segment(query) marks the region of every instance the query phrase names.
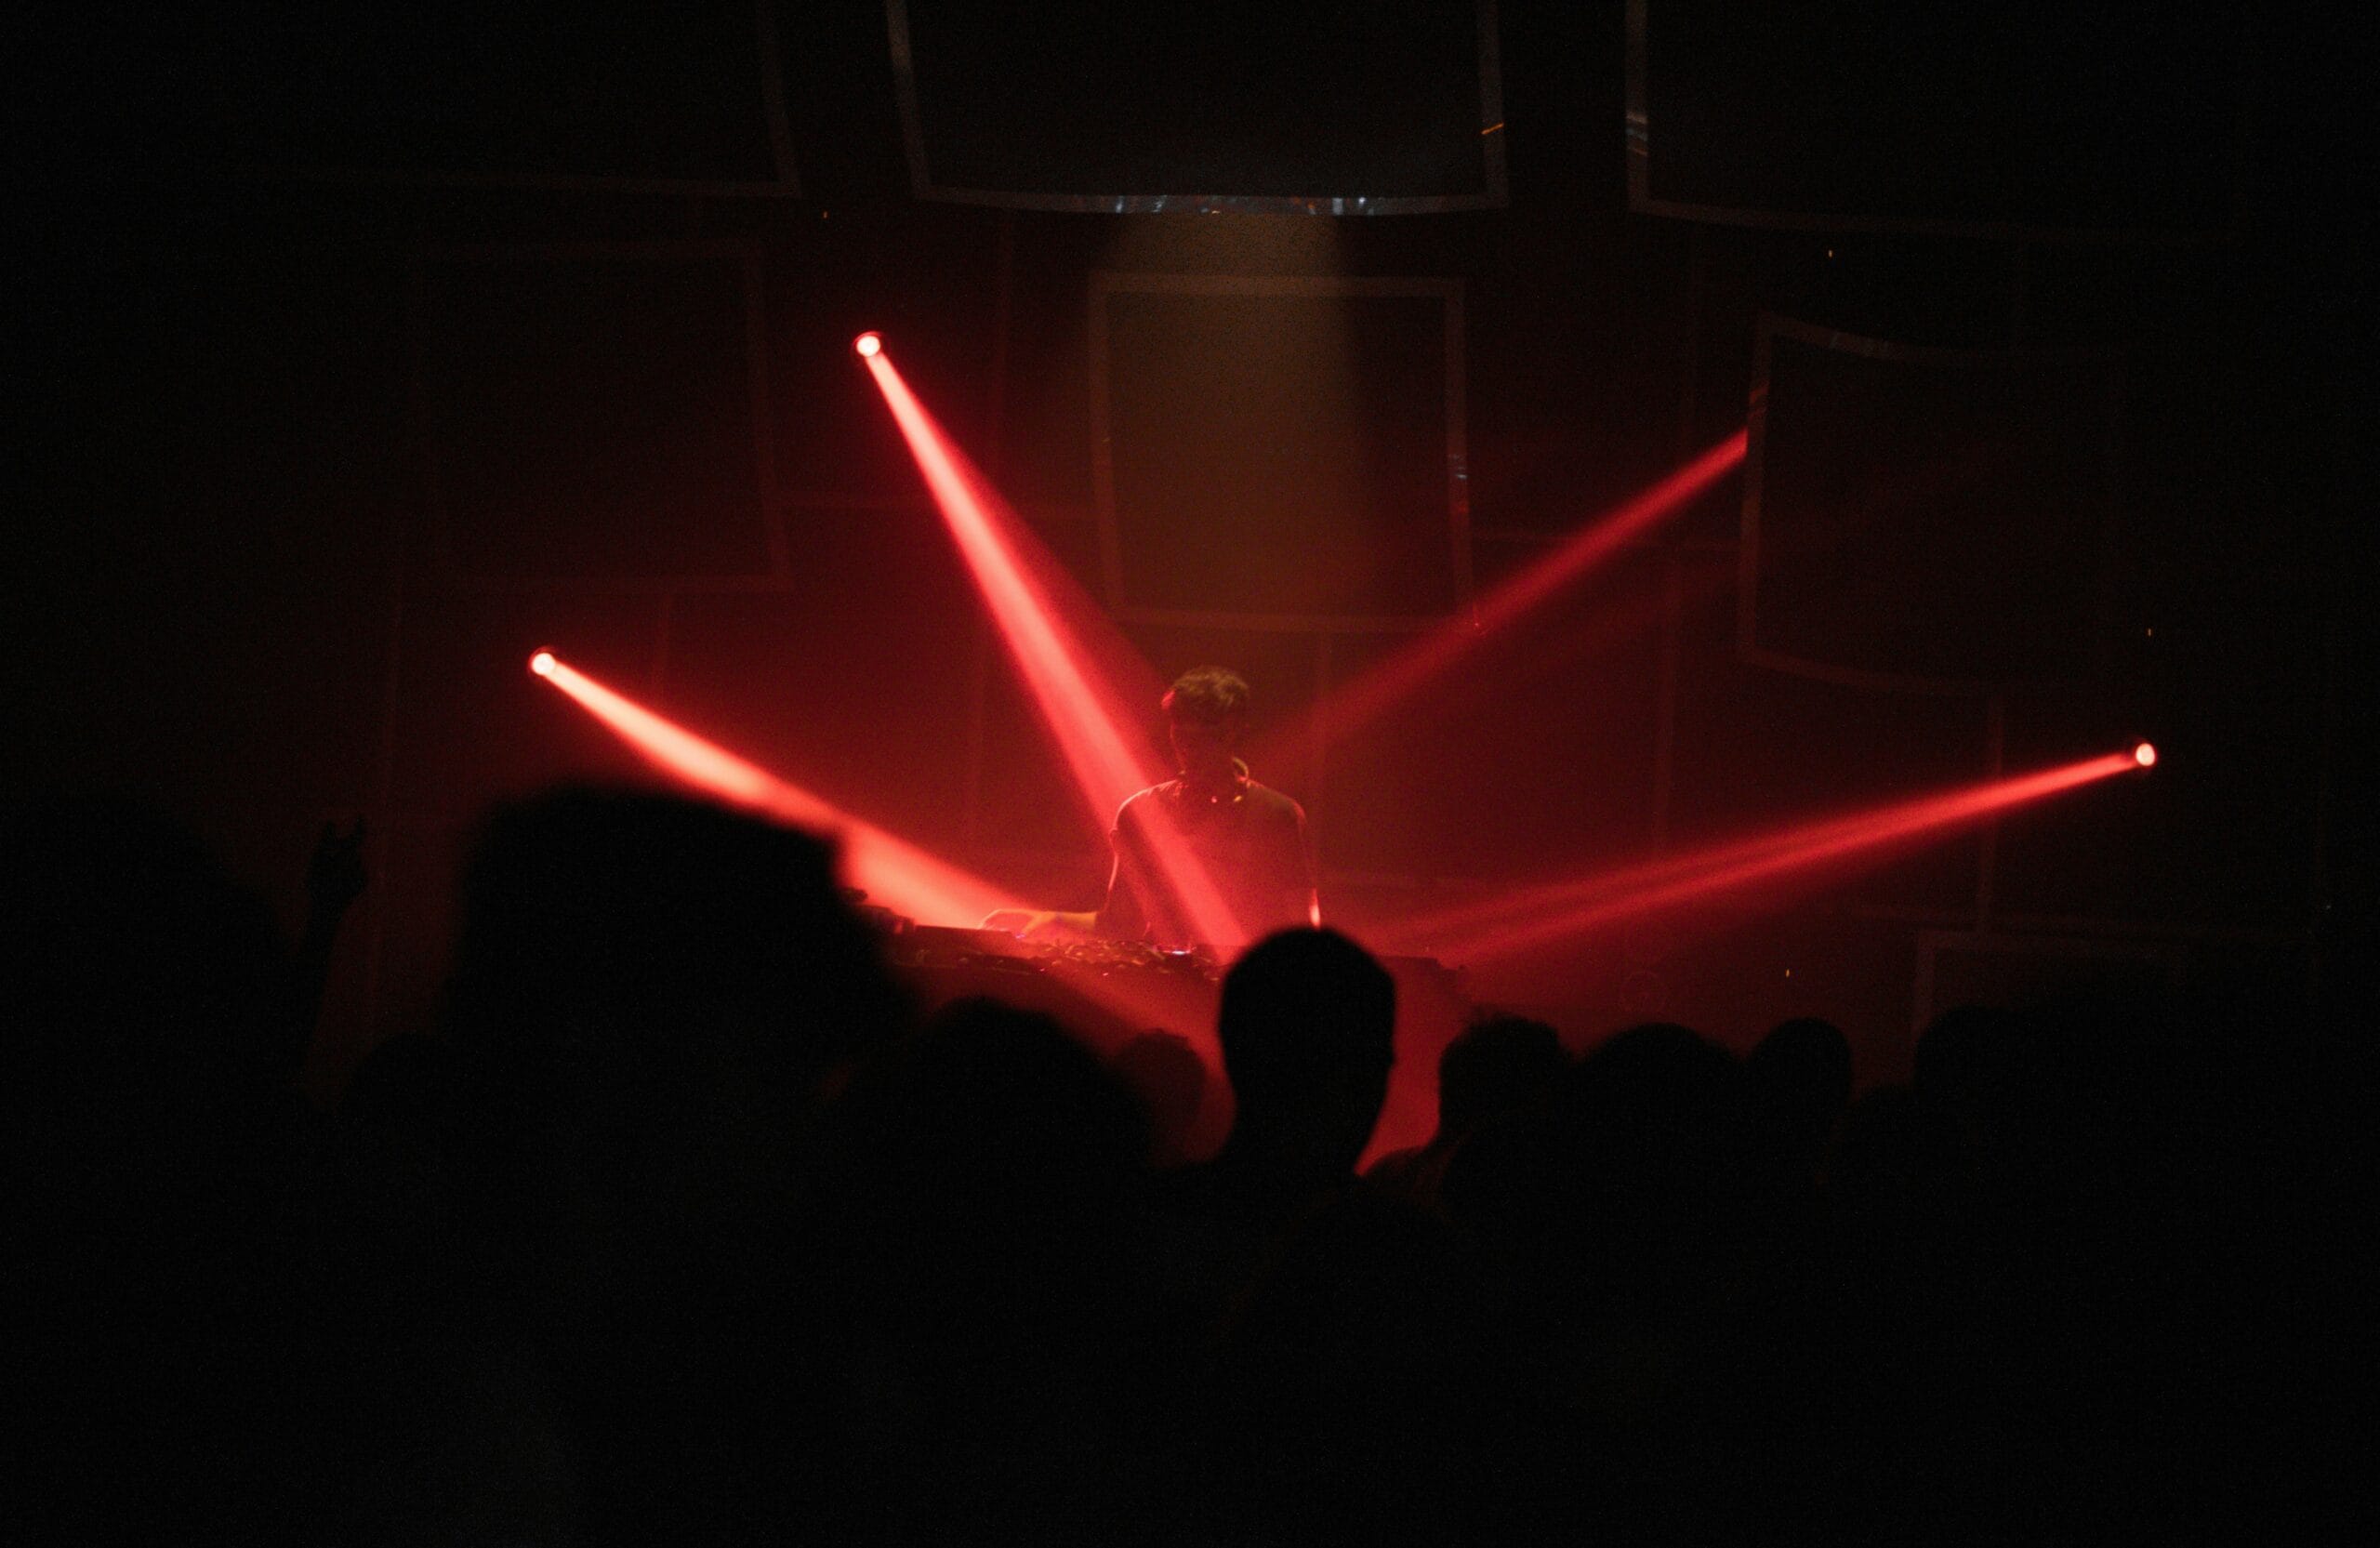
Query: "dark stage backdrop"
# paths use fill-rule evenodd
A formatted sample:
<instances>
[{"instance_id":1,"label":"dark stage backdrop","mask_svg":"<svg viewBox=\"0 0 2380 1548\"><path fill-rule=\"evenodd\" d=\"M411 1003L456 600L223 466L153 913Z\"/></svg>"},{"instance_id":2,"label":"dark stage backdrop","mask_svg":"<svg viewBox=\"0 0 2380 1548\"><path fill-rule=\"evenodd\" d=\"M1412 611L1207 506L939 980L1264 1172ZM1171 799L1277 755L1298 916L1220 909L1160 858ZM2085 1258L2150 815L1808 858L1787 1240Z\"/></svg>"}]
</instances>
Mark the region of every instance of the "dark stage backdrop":
<instances>
[{"instance_id":1,"label":"dark stage backdrop","mask_svg":"<svg viewBox=\"0 0 2380 1548\"><path fill-rule=\"evenodd\" d=\"M1780 670L1919 692L2080 681L2094 674L2107 642L2122 438L2119 363L2110 356L2076 351L1946 350L1897 345L1766 317L1760 322L1742 567L1741 641L1747 656Z\"/></svg>"},{"instance_id":2,"label":"dark stage backdrop","mask_svg":"<svg viewBox=\"0 0 2380 1548\"><path fill-rule=\"evenodd\" d=\"M1983 7L1903 6L1888 0L1824 0L1788 8L1752 7L1712 0L1631 0L1629 73L1632 206L1694 218L1833 231L1850 229L2024 232L2120 232L2202 237L2232 229L2242 212L2253 62L2248 20L2228 7L2169 6L2138 16L2030 0Z\"/></svg>"},{"instance_id":3,"label":"dark stage backdrop","mask_svg":"<svg viewBox=\"0 0 2380 1548\"><path fill-rule=\"evenodd\" d=\"M1103 499L1106 601L1119 615L1181 620L1282 620L1307 628L1358 625L1366 619L1444 620L1468 597L1470 566L1460 286L1450 283L1100 275L1092 290L1093 449Z\"/></svg>"},{"instance_id":4,"label":"dark stage backdrop","mask_svg":"<svg viewBox=\"0 0 2380 1548\"><path fill-rule=\"evenodd\" d=\"M425 471L438 560L458 576L492 581L602 579L658 584L707 577L759 578L786 568L774 511L774 429L764 362L767 336L757 248L724 243L466 248L424 255L416 282Z\"/></svg>"},{"instance_id":5,"label":"dark stage backdrop","mask_svg":"<svg viewBox=\"0 0 2380 1548\"><path fill-rule=\"evenodd\" d=\"M20 110L155 164L178 165L196 155L244 169L353 184L574 188L613 193L660 190L713 196L787 196L800 192L778 36L770 7L726 0L653 6L624 0L536 0L493 7L457 0L364 0L332 8L240 0L171 16L134 7L93 7L43 17Z\"/></svg>"},{"instance_id":6,"label":"dark stage backdrop","mask_svg":"<svg viewBox=\"0 0 2380 1548\"><path fill-rule=\"evenodd\" d=\"M2347 418L2335 409L2330 247L2267 205L2257 244L2143 249L1751 229L1652 219L1628 211L1620 12L1500 7L1510 125L1510 207L1381 220L1006 211L913 198L879 7L776 18L802 197L256 179L225 168L246 130L201 114L170 165L140 154L43 162L20 224L9 549L7 784L113 784L177 810L286 907L324 817L367 814L376 880L338 962L326 1077L434 1004L455 861L489 802L563 778L635 777L633 760L523 666L547 645L722 744L1025 894L1080 906L1098 894L1104 819L1076 804L849 340L879 327L910 382L1162 675L1219 659L1255 681L1260 774L1309 806L1332 916L1362 933L1528 880L1570 875L2154 736L2160 770L1820 884L1630 922L1519 964L1468 963L1477 997L1553 1011L1580 1037L1638 1014L1672 1014L1741 1042L1786 1012L1842 1015L1880 1074L1907 1051L1926 931L2011 940L2151 940L2187 984L2303 985L2321 839L2340 823L2340 550ZM1873 358L1821 350L1760 376L1761 317L1919 350L2099 351L2123 387L2119 470L2090 649L2077 643L2085 513L2034 510L2052 607L1981 585L1948 599L1979 528L1941 552L1874 541L1842 495L1960 466L1998 409L1872 379ZM1778 671L1742 650L1745 482L1733 477L1439 685L1341 741L1307 734L1305 711L1667 470L1747 424L1764 378L1773 434L1764 489L1839 542L1759 567L1755 643L1811 659L1946 661L1990 644L1993 690L1920 694ZM2030 411L2066 434L2028 477L2100 484L2101 377L2056 375ZM1171 297L1263 293L1300 298L1264 328L1250 310L1169 318ZM1316 394L1250 395L1329 365L1331 415ZM1457 549L1448 430L1458 428L1467 550ZM1289 498L1283 479L1328 467L1330 502ZM1446 349L1444 297L1461 296L1462 350ZM1801 416L1803 460L1787 480L1785 429ZM1100 419L1117 437L1103 506Z\"/></svg>"},{"instance_id":7,"label":"dark stage backdrop","mask_svg":"<svg viewBox=\"0 0 2380 1548\"><path fill-rule=\"evenodd\" d=\"M1428 0L1319 0L1295 7L1234 0L1181 7L1125 7L1087 0L995 9L954 0L884 0L914 190L921 196L1038 209L1126 211L1346 208L1402 213L1490 206L1504 202L1501 99L1492 6Z\"/></svg>"}]
</instances>

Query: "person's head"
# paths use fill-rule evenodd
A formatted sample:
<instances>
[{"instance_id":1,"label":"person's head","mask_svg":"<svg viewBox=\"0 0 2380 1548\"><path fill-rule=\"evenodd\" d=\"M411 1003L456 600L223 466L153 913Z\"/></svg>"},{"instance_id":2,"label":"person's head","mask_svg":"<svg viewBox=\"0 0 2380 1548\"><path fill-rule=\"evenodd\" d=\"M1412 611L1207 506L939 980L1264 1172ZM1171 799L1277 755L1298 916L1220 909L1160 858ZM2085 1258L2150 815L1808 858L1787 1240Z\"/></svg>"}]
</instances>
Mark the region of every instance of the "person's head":
<instances>
[{"instance_id":1,"label":"person's head","mask_svg":"<svg viewBox=\"0 0 2380 1548\"><path fill-rule=\"evenodd\" d=\"M1504 1115L1520 1112L1553 1097L1570 1065L1554 1028L1542 1022L1508 1014L1493 1014L1475 1021L1446 1047L1439 1059L1439 1138L1451 1140Z\"/></svg>"},{"instance_id":2,"label":"person's head","mask_svg":"<svg viewBox=\"0 0 2380 1548\"><path fill-rule=\"evenodd\" d=\"M1233 761L1247 723L1250 689L1245 680L1226 668L1210 666L1191 668L1175 681L1161 701L1169 724L1170 737L1182 773L1196 779L1222 780L1233 774Z\"/></svg>"},{"instance_id":3,"label":"person's head","mask_svg":"<svg viewBox=\"0 0 2380 1548\"><path fill-rule=\"evenodd\" d=\"M486 822L462 880L462 920L443 1015L469 1096L459 1123L496 1172L492 1188L542 1182L507 1169L532 1146L587 1159L588 1196L616 1211L624 1230L674 1233L743 1210L743 1219L768 1217L782 1202L766 1192L796 1160L796 1139L822 1117L832 1088L853 1060L905 1029L909 1007L866 924L843 895L831 846L817 838L704 803L639 791L574 788L500 807ZM732 1254L733 1232L721 1230L713 1243Z\"/></svg>"},{"instance_id":4,"label":"person's head","mask_svg":"<svg viewBox=\"0 0 2380 1548\"><path fill-rule=\"evenodd\" d=\"M1795 1121L1822 1131L1830 1130L1850 1102L1854 1065L1848 1040L1834 1024L1814 1017L1788 1019L1772 1029L1743 1061L1749 1097L1757 1116L1771 1122Z\"/></svg>"},{"instance_id":5,"label":"person's head","mask_svg":"<svg viewBox=\"0 0 2380 1548\"><path fill-rule=\"evenodd\" d=\"M1300 928L1275 933L1250 949L1226 974L1218 1025L1224 1066L1238 1105L1232 1143L1294 1150L1323 1171L1351 1171L1379 1117L1393 1060L1395 988L1392 977L1367 950L1335 931Z\"/></svg>"},{"instance_id":6,"label":"person's head","mask_svg":"<svg viewBox=\"0 0 2380 1548\"><path fill-rule=\"evenodd\" d=\"M1133 1089L1147 1111L1150 1122L1153 1158L1170 1165L1185 1158L1208 1081L1207 1067L1186 1038L1154 1027L1132 1038L1109 1056L1109 1066Z\"/></svg>"},{"instance_id":7,"label":"person's head","mask_svg":"<svg viewBox=\"0 0 2380 1548\"><path fill-rule=\"evenodd\" d=\"M303 1040L287 1033L287 967L268 901L235 880L189 827L126 797L48 792L0 803L0 979L10 1015L0 1051L0 1161L27 1184L9 1197L35 1221L129 1249L144 1230L117 1223L180 1219L178 1190L228 1182L216 1158L244 1153L224 1146L293 1092Z\"/></svg>"}]
</instances>

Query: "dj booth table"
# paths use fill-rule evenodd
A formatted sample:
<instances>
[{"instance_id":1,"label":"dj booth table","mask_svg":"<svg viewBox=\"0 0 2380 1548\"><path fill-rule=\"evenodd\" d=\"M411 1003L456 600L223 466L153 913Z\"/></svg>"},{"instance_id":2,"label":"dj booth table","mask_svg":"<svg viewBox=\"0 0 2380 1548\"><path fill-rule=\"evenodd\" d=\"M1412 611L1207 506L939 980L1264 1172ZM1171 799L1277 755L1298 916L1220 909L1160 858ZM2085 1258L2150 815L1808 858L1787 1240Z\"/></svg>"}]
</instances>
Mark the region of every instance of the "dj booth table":
<instances>
[{"instance_id":1,"label":"dj booth table","mask_svg":"<svg viewBox=\"0 0 2380 1548\"><path fill-rule=\"evenodd\" d=\"M976 996L1050 1015L1104 1058L1149 1030L1175 1034L1193 1047L1209 1070L1208 1094L1194 1132L1194 1152L1209 1151L1228 1129L1230 1101L1215 1035L1223 967L1208 953L1164 953L1131 943L1096 942L1051 946L1025 944L1001 932L917 926L888 937L890 958L929 1010ZM1364 1158L1425 1142L1435 1127L1437 1056L1474 1014L1458 974L1432 959L1383 957L1398 990L1394 1062L1388 1097Z\"/></svg>"}]
</instances>

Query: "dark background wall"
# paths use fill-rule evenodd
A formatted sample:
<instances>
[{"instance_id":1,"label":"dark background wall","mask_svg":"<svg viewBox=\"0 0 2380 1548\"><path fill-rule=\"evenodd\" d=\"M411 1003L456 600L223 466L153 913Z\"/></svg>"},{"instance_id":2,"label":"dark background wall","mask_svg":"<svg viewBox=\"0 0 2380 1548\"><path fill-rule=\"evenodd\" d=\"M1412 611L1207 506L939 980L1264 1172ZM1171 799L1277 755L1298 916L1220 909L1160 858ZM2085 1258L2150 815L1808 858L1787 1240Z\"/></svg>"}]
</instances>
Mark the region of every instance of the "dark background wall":
<instances>
[{"instance_id":1,"label":"dark background wall","mask_svg":"<svg viewBox=\"0 0 2380 1548\"><path fill-rule=\"evenodd\" d=\"M1823 681L1747 662L1739 647L1743 480L1732 478L1454 681L1346 743L1257 770L1308 804L1334 915L1358 929L1494 888L2154 737L2161 769L1811 890L1700 906L1474 977L1480 996L1554 1009L1580 1031L1658 1012L1736 1039L1805 1009L1835 1013L1886 1072L1927 989L2014 987L2084 970L2175 973L2206 991L2351 996L2370 916L2360 741L2367 720L2356 347L2368 315L2342 170L2305 150L2350 140L2322 22L2281 17L2239 33L2211 228L2184 239L2076 238L2008 224L2006 190L1976 196L1980 230L1673 218L1630 207L1626 8L1512 2L1496 17L1509 200L1502 207L1368 218L1004 209L914 197L881 7L700 7L668 23L618 7L505 22L380 7L301 21L258 7L174 33L131 12L35 22L12 93L7 784L121 787L184 815L254 881L290 904L317 823L365 813L377 880L338 964L325 1078L430 1002L456 855L489 801L562 777L634 776L634 760L522 665L540 643L884 826L1054 905L1092 902L1104 868L849 339L881 328L919 392L1095 592L1101 587L1091 348L1093 274L1459 280L1471 565L1483 587L1748 420L1764 317L1914 347L2092 350L2121 384L2107 562L2072 681L1926 694ZM1276 727L1399 642L1391 629L1130 623L1160 674L1211 658L1247 671ZM1821 7L1795 35L1712 53L1711 13L1675 21L1653 81L1829 78ZM1927 648L2001 661L2039 618L2016 611ZM1387 371L1334 389L1356 427L1408 413ZM1767 164L1712 154L1678 178L1706 196Z\"/></svg>"}]
</instances>

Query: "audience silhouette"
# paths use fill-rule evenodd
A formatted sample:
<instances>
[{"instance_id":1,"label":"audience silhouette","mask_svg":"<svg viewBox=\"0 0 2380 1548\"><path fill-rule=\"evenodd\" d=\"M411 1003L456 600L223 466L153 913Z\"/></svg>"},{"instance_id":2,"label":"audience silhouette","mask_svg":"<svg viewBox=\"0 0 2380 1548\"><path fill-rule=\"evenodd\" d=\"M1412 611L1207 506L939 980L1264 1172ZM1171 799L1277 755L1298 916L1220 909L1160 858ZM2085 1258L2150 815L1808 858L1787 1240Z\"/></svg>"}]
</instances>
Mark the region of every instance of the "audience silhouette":
<instances>
[{"instance_id":1,"label":"audience silhouette","mask_svg":"<svg viewBox=\"0 0 2380 1548\"><path fill-rule=\"evenodd\" d=\"M1473 1023L1443 1050L1436 1068L1440 1119L1426 1144L1381 1156L1365 1173L1368 1185L1436 1211L1447 1167L1461 1144L1483 1127L1524 1117L1552 1099L1569 1063L1554 1026L1522 1016L1489 1014Z\"/></svg>"},{"instance_id":2,"label":"audience silhouette","mask_svg":"<svg viewBox=\"0 0 2380 1548\"><path fill-rule=\"evenodd\" d=\"M2056 1541L2270 1529L2283 1505L2346 1515L2370 1437L2370 1049L2284 1003L2108 998L1945 1012L1916 1041L1912 1082L1854 1093L1851 1043L1828 1022L1786 1022L1740 1056L1686 1025L1633 1025L1569 1056L1545 1024L1490 1016L1445 1050L1436 1134L1355 1176L1397 1056L1395 984L1355 940L1300 928L1258 942L1228 972L1217 1029L1236 1116L1211 1160L1186 1163L1205 1072L1182 1039L1153 1032L1102 1060L1050 1017L978 999L921 1013L813 838L662 795L572 788L497 810L474 844L442 1012L381 1042L321 1114L298 1081L339 918L365 883L361 827L324 829L297 941L180 827L116 800L45 795L5 813L7 1302L25 1541L186 1537L319 1542L1063 1542Z\"/></svg>"}]
</instances>

